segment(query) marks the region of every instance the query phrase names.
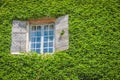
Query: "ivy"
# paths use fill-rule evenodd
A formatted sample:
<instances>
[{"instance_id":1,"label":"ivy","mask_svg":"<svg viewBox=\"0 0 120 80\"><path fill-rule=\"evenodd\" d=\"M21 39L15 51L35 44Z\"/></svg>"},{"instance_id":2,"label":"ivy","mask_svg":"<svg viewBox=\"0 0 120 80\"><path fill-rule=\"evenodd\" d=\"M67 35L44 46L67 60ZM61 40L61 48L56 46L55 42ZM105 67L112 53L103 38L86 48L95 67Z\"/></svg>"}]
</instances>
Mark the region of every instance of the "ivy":
<instances>
[{"instance_id":1,"label":"ivy","mask_svg":"<svg viewBox=\"0 0 120 80\"><path fill-rule=\"evenodd\" d=\"M0 3L0 79L3 80L15 80L13 79L22 80L26 80L24 79L31 80L71 80L69 79L78 80L99 80L97 79L104 80L111 80L113 79L118 80L120 77L120 57L119 59L120 53L120 27L119 23L120 19L120 9L119 11L120 5L120 1L118 0L63 0L53 0L55 1L47 0L13 0L1 0ZM56 52L55 54L51 55L45 55L29 54L25 53L24 55L10 55L11 35L12 21L15 20L24 20L41 18L46 17L51 17L56 18L60 16L66 15L67 13L69 16L69 42L70 40L69 48L68 50L61 52Z\"/></svg>"}]
</instances>

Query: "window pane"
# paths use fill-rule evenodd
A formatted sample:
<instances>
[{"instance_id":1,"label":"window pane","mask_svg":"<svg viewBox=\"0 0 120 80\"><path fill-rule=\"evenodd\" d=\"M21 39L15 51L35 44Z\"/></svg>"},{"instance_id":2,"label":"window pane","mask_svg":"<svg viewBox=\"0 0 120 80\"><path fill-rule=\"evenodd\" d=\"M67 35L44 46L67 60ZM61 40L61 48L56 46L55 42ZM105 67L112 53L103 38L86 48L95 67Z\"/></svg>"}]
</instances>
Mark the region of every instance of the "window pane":
<instances>
[{"instance_id":1,"label":"window pane","mask_svg":"<svg viewBox=\"0 0 120 80\"><path fill-rule=\"evenodd\" d=\"M44 30L48 30L48 25L45 25L44 28Z\"/></svg>"},{"instance_id":2,"label":"window pane","mask_svg":"<svg viewBox=\"0 0 120 80\"><path fill-rule=\"evenodd\" d=\"M53 36L50 36L49 39L51 41L53 41Z\"/></svg>"},{"instance_id":3,"label":"window pane","mask_svg":"<svg viewBox=\"0 0 120 80\"><path fill-rule=\"evenodd\" d=\"M36 43L36 48L40 48L40 43Z\"/></svg>"},{"instance_id":4,"label":"window pane","mask_svg":"<svg viewBox=\"0 0 120 80\"><path fill-rule=\"evenodd\" d=\"M37 42L40 42L41 40L41 38L39 37L37 37Z\"/></svg>"},{"instance_id":5,"label":"window pane","mask_svg":"<svg viewBox=\"0 0 120 80\"><path fill-rule=\"evenodd\" d=\"M48 37L44 37L44 41L48 41Z\"/></svg>"},{"instance_id":6,"label":"window pane","mask_svg":"<svg viewBox=\"0 0 120 80\"><path fill-rule=\"evenodd\" d=\"M41 32L37 32L37 36L41 36Z\"/></svg>"},{"instance_id":7,"label":"window pane","mask_svg":"<svg viewBox=\"0 0 120 80\"><path fill-rule=\"evenodd\" d=\"M44 36L48 36L48 31L44 31Z\"/></svg>"},{"instance_id":8,"label":"window pane","mask_svg":"<svg viewBox=\"0 0 120 80\"><path fill-rule=\"evenodd\" d=\"M37 26L37 30L40 31L41 30L41 26Z\"/></svg>"},{"instance_id":9,"label":"window pane","mask_svg":"<svg viewBox=\"0 0 120 80\"><path fill-rule=\"evenodd\" d=\"M49 42L49 47L53 47L53 42Z\"/></svg>"},{"instance_id":10,"label":"window pane","mask_svg":"<svg viewBox=\"0 0 120 80\"><path fill-rule=\"evenodd\" d=\"M31 38L31 42L35 42L35 38Z\"/></svg>"},{"instance_id":11,"label":"window pane","mask_svg":"<svg viewBox=\"0 0 120 80\"><path fill-rule=\"evenodd\" d=\"M53 30L54 28L54 26L52 25L50 25L50 30Z\"/></svg>"},{"instance_id":12,"label":"window pane","mask_svg":"<svg viewBox=\"0 0 120 80\"><path fill-rule=\"evenodd\" d=\"M36 26L32 26L32 31L36 31Z\"/></svg>"},{"instance_id":13,"label":"window pane","mask_svg":"<svg viewBox=\"0 0 120 80\"><path fill-rule=\"evenodd\" d=\"M53 31L49 31L49 35L53 35Z\"/></svg>"},{"instance_id":14,"label":"window pane","mask_svg":"<svg viewBox=\"0 0 120 80\"><path fill-rule=\"evenodd\" d=\"M52 53L53 52L53 48L49 48L49 52Z\"/></svg>"},{"instance_id":15,"label":"window pane","mask_svg":"<svg viewBox=\"0 0 120 80\"><path fill-rule=\"evenodd\" d=\"M40 53L40 49L36 49L36 52L39 53Z\"/></svg>"},{"instance_id":16,"label":"window pane","mask_svg":"<svg viewBox=\"0 0 120 80\"><path fill-rule=\"evenodd\" d=\"M44 53L48 52L48 49L46 47L43 51Z\"/></svg>"},{"instance_id":17,"label":"window pane","mask_svg":"<svg viewBox=\"0 0 120 80\"><path fill-rule=\"evenodd\" d=\"M31 48L35 48L35 44L33 43L31 43Z\"/></svg>"},{"instance_id":18,"label":"window pane","mask_svg":"<svg viewBox=\"0 0 120 80\"><path fill-rule=\"evenodd\" d=\"M48 43L44 43L44 47L48 47Z\"/></svg>"},{"instance_id":19,"label":"window pane","mask_svg":"<svg viewBox=\"0 0 120 80\"><path fill-rule=\"evenodd\" d=\"M31 31L30 36L36 36L36 32L32 32Z\"/></svg>"}]
</instances>

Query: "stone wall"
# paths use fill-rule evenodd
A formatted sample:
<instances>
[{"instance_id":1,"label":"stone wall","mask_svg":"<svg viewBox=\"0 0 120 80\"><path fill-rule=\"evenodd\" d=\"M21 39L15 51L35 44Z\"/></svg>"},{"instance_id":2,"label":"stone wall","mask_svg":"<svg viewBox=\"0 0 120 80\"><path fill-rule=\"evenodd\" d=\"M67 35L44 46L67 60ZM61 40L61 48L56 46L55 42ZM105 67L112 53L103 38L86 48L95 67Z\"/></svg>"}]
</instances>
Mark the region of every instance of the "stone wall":
<instances>
[{"instance_id":1,"label":"stone wall","mask_svg":"<svg viewBox=\"0 0 120 80\"><path fill-rule=\"evenodd\" d=\"M68 27L68 15L60 17L57 19L56 18L55 27L55 50L58 51L65 50L69 48L69 40ZM61 33L63 30L64 32L64 33L62 36Z\"/></svg>"},{"instance_id":2,"label":"stone wall","mask_svg":"<svg viewBox=\"0 0 120 80\"><path fill-rule=\"evenodd\" d=\"M19 21L15 20L13 21L12 34L12 38L11 49L11 53L17 53L22 52L26 52L26 31L27 33L26 25L26 21Z\"/></svg>"}]
</instances>

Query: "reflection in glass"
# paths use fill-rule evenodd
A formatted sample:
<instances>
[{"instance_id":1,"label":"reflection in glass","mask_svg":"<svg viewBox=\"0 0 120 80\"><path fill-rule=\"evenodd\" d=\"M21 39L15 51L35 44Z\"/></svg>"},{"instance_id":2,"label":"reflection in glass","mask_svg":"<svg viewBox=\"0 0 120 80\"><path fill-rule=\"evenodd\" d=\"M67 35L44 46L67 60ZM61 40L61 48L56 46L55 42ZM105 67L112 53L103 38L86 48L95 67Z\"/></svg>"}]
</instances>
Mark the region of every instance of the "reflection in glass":
<instances>
[{"instance_id":1,"label":"reflection in glass","mask_svg":"<svg viewBox=\"0 0 120 80\"><path fill-rule=\"evenodd\" d=\"M41 32L37 32L37 36L41 36Z\"/></svg>"},{"instance_id":2,"label":"reflection in glass","mask_svg":"<svg viewBox=\"0 0 120 80\"><path fill-rule=\"evenodd\" d=\"M40 42L41 38L39 37L37 37L37 42Z\"/></svg>"},{"instance_id":3,"label":"reflection in glass","mask_svg":"<svg viewBox=\"0 0 120 80\"><path fill-rule=\"evenodd\" d=\"M40 31L41 30L41 26L37 26L37 30Z\"/></svg>"},{"instance_id":4,"label":"reflection in glass","mask_svg":"<svg viewBox=\"0 0 120 80\"><path fill-rule=\"evenodd\" d=\"M49 47L53 47L53 42L49 42Z\"/></svg>"},{"instance_id":5,"label":"reflection in glass","mask_svg":"<svg viewBox=\"0 0 120 80\"><path fill-rule=\"evenodd\" d=\"M53 48L49 48L49 52L52 53L53 52Z\"/></svg>"},{"instance_id":6,"label":"reflection in glass","mask_svg":"<svg viewBox=\"0 0 120 80\"><path fill-rule=\"evenodd\" d=\"M53 41L53 36L50 36L49 39L51 41Z\"/></svg>"},{"instance_id":7,"label":"reflection in glass","mask_svg":"<svg viewBox=\"0 0 120 80\"><path fill-rule=\"evenodd\" d=\"M32 31L36 31L36 26L32 26Z\"/></svg>"},{"instance_id":8,"label":"reflection in glass","mask_svg":"<svg viewBox=\"0 0 120 80\"><path fill-rule=\"evenodd\" d=\"M50 30L53 30L54 28L54 26L52 25L50 25Z\"/></svg>"},{"instance_id":9,"label":"reflection in glass","mask_svg":"<svg viewBox=\"0 0 120 80\"><path fill-rule=\"evenodd\" d=\"M53 31L49 31L49 35L53 35Z\"/></svg>"},{"instance_id":10,"label":"reflection in glass","mask_svg":"<svg viewBox=\"0 0 120 80\"><path fill-rule=\"evenodd\" d=\"M44 43L44 47L48 47L48 43Z\"/></svg>"},{"instance_id":11,"label":"reflection in glass","mask_svg":"<svg viewBox=\"0 0 120 80\"><path fill-rule=\"evenodd\" d=\"M36 48L40 48L40 43L36 43Z\"/></svg>"},{"instance_id":12,"label":"reflection in glass","mask_svg":"<svg viewBox=\"0 0 120 80\"><path fill-rule=\"evenodd\" d=\"M31 32L30 35L31 37L36 36L36 32Z\"/></svg>"},{"instance_id":13,"label":"reflection in glass","mask_svg":"<svg viewBox=\"0 0 120 80\"><path fill-rule=\"evenodd\" d=\"M44 41L48 41L48 37L44 37Z\"/></svg>"},{"instance_id":14,"label":"reflection in glass","mask_svg":"<svg viewBox=\"0 0 120 80\"><path fill-rule=\"evenodd\" d=\"M44 31L44 36L48 36L48 31Z\"/></svg>"},{"instance_id":15,"label":"reflection in glass","mask_svg":"<svg viewBox=\"0 0 120 80\"><path fill-rule=\"evenodd\" d=\"M35 48L35 44L33 43L31 43L31 48Z\"/></svg>"},{"instance_id":16,"label":"reflection in glass","mask_svg":"<svg viewBox=\"0 0 120 80\"><path fill-rule=\"evenodd\" d=\"M35 38L31 38L31 42L35 42Z\"/></svg>"},{"instance_id":17,"label":"reflection in glass","mask_svg":"<svg viewBox=\"0 0 120 80\"><path fill-rule=\"evenodd\" d=\"M40 53L40 49L36 49L36 52L39 53Z\"/></svg>"},{"instance_id":18,"label":"reflection in glass","mask_svg":"<svg viewBox=\"0 0 120 80\"><path fill-rule=\"evenodd\" d=\"M45 25L44 28L44 30L48 30L48 25Z\"/></svg>"},{"instance_id":19,"label":"reflection in glass","mask_svg":"<svg viewBox=\"0 0 120 80\"><path fill-rule=\"evenodd\" d=\"M43 51L44 53L48 52L48 49L46 47Z\"/></svg>"}]
</instances>

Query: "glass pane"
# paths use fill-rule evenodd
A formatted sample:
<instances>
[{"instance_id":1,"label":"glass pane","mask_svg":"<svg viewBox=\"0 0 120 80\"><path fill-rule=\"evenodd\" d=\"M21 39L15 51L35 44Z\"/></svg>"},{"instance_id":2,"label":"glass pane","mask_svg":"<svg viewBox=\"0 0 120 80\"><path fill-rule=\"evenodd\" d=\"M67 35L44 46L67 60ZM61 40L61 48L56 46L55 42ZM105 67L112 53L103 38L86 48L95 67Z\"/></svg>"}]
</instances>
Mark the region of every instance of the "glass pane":
<instances>
[{"instance_id":1,"label":"glass pane","mask_svg":"<svg viewBox=\"0 0 120 80\"><path fill-rule=\"evenodd\" d=\"M36 26L32 26L32 31L36 31Z\"/></svg>"},{"instance_id":2,"label":"glass pane","mask_svg":"<svg viewBox=\"0 0 120 80\"><path fill-rule=\"evenodd\" d=\"M37 42L40 42L41 40L41 38L39 37L37 37Z\"/></svg>"},{"instance_id":3,"label":"glass pane","mask_svg":"<svg viewBox=\"0 0 120 80\"><path fill-rule=\"evenodd\" d=\"M48 30L48 25L45 25L44 28L44 30Z\"/></svg>"},{"instance_id":4,"label":"glass pane","mask_svg":"<svg viewBox=\"0 0 120 80\"><path fill-rule=\"evenodd\" d=\"M44 43L44 47L48 47L48 43Z\"/></svg>"},{"instance_id":5,"label":"glass pane","mask_svg":"<svg viewBox=\"0 0 120 80\"><path fill-rule=\"evenodd\" d=\"M46 47L43 51L44 53L48 52L48 49Z\"/></svg>"},{"instance_id":6,"label":"glass pane","mask_svg":"<svg viewBox=\"0 0 120 80\"><path fill-rule=\"evenodd\" d=\"M48 36L48 31L44 31L44 36Z\"/></svg>"},{"instance_id":7,"label":"glass pane","mask_svg":"<svg viewBox=\"0 0 120 80\"><path fill-rule=\"evenodd\" d=\"M35 48L35 44L33 43L31 43L31 48Z\"/></svg>"},{"instance_id":8,"label":"glass pane","mask_svg":"<svg viewBox=\"0 0 120 80\"><path fill-rule=\"evenodd\" d=\"M48 41L48 37L44 37L44 41Z\"/></svg>"},{"instance_id":9,"label":"glass pane","mask_svg":"<svg viewBox=\"0 0 120 80\"><path fill-rule=\"evenodd\" d=\"M40 48L40 43L36 43L36 48Z\"/></svg>"},{"instance_id":10,"label":"glass pane","mask_svg":"<svg viewBox=\"0 0 120 80\"><path fill-rule=\"evenodd\" d=\"M37 32L37 36L41 36L41 32Z\"/></svg>"},{"instance_id":11,"label":"glass pane","mask_svg":"<svg viewBox=\"0 0 120 80\"><path fill-rule=\"evenodd\" d=\"M53 35L53 31L49 31L49 35Z\"/></svg>"},{"instance_id":12,"label":"glass pane","mask_svg":"<svg viewBox=\"0 0 120 80\"><path fill-rule=\"evenodd\" d=\"M49 52L52 53L53 52L53 48L49 48Z\"/></svg>"},{"instance_id":13,"label":"glass pane","mask_svg":"<svg viewBox=\"0 0 120 80\"><path fill-rule=\"evenodd\" d=\"M53 30L54 28L54 26L52 25L50 25L50 30Z\"/></svg>"},{"instance_id":14,"label":"glass pane","mask_svg":"<svg viewBox=\"0 0 120 80\"><path fill-rule=\"evenodd\" d=\"M33 48L30 50L33 52L35 52L35 49Z\"/></svg>"},{"instance_id":15,"label":"glass pane","mask_svg":"<svg viewBox=\"0 0 120 80\"><path fill-rule=\"evenodd\" d=\"M35 38L31 38L31 42L35 42Z\"/></svg>"},{"instance_id":16,"label":"glass pane","mask_svg":"<svg viewBox=\"0 0 120 80\"><path fill-rule=\"evenodd\" d=\"M40 31L41 30L41 26L37 26L37 30Z\"/></svg>"},{"instance_id":17,"label":"glass pane","mask_svg":"<svg viewBox=\"0 0 120 80\"><path fill-rule=\"evenodd\" d=\"M53 42L49 42L49 47L53 47Z\"/></svg>"},{"instance_id":18,"label":"glass pane","mask_svg":"<svg viewBox=\"0 0 120 80\"><path fill-rule=\"evenodd\" d=\"M36 36L36 32L32 32L31 31L30 36Z\"/></svg>"},{"instance_id":19,"label":"glass pane","mask_svg":"<svg viewBox=\"0 0 120 80\"><path fill-rule=\"evenodd\" d=\"M40 53L40 49L36 49L36 52L39 53Z\"/></svg>"},{"instance_id":20,"label":"glass pane","mask_svg":"<svg viewBox=\"0 0 120 80\"><path fill-rule=\"evenodd\" d=\"M49 39L51 41L53 41L53 36L50 36Z\"/></svg>"}]
</instances>

